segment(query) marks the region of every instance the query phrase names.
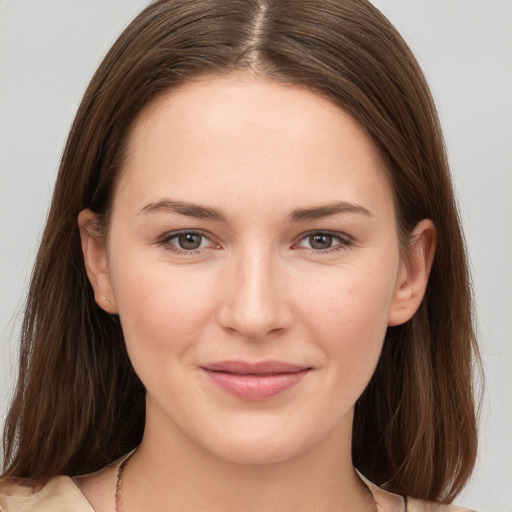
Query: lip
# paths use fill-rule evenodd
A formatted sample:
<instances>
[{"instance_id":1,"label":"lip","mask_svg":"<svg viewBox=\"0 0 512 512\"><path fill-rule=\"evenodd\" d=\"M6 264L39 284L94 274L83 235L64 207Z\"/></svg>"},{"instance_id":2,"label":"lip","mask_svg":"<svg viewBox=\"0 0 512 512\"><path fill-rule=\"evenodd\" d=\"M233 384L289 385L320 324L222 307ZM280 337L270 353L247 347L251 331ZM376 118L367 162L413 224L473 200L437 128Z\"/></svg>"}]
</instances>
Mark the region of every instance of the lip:
<instances>
[{"instance_id":1,"label":"lip","mask_svg":"<svg viewBox=\"0 0 512 512\"><path fill-rule=\"evenodd\" d=\"M279 361L264 361L256 362L234 361L221 361L201 366L201 368L212 381L224 391L236 397L246 400L260 401L272 398L299 384L312 368Z\"/></svg>"}]
</instances>

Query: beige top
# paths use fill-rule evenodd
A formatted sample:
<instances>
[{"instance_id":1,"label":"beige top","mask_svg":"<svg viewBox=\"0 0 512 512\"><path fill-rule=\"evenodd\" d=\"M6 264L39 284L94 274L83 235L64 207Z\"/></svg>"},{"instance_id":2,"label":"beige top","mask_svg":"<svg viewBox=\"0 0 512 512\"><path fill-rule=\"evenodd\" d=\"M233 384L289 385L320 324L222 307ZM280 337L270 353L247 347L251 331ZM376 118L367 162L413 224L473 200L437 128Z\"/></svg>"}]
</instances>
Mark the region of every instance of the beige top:
<instances>
[{"instance_id":1,"label":"beige top","mask_svg":"<svg viewBox=\"0 0 512 512\"><path fill-rule=\"evenodd\" d=\"M95 511L70 476L59 476L51 479L44 485L39 485L30 480L13 478L0 481L0 512L93 512ZM368 484L377 505L378 512L472 512L467 509L452 505L443 505L409 498L405 499L401 496L387 492L368 482Z\"/></svg>"}]
</instances>

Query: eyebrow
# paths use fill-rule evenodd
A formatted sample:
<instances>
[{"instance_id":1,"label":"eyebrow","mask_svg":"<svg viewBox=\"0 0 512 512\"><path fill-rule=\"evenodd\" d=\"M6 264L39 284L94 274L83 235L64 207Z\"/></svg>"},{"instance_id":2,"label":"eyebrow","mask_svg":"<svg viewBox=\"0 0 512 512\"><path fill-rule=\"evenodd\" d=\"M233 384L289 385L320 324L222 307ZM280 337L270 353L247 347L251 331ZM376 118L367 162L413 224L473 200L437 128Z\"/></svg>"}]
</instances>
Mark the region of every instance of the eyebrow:
<instances>
[{"instance_id":1,"label":"eyebrow","mask_svg":"<svg viewBox=\"0 0 512 512\"><path fill-rule=\"evenodd\" d=\"M226 216L218 209L203 206L187 202L173 200L165 198L156 202L149 203L142 208L139 214L148 214L161 211L164 212L175 213L196 218L225 222L227 221Z\"/></svg>"},{"instance_id":2,"label":"eyebrow","mask_svg":"<svg viewBox=\"0 0 512 512\"><path fill-rule=\"evenodd\" d=\"M356 204L342 201L335 203L309 208L301 208L293 210L289 215L289 219L294 222L298 222L308 220L316 220L339 214L348 213L356 213L371 217L372 215L368 209Z\"/></svg>"},{"instance_id":3,"label":"eyebrow","mask_svg":"<svg viewBox=\"0 0 512 512\"><path fill-rule=\"evenodd\" d=\"M149 203L140 210L139 214L150 214L156 212L164 212L175 213L196 218L205 219L223 222L227 222L227 218L220 209L207 207L192 203L164 198L158 201ZM342 201L340 202L308 208L299 208L294 210L288 215L288 219L294 222L299 222L309 220L316 220L339 214L348 213L356 213L371 217L372 216L369 210L357 204Z\"/></svg>"}]
</instances>

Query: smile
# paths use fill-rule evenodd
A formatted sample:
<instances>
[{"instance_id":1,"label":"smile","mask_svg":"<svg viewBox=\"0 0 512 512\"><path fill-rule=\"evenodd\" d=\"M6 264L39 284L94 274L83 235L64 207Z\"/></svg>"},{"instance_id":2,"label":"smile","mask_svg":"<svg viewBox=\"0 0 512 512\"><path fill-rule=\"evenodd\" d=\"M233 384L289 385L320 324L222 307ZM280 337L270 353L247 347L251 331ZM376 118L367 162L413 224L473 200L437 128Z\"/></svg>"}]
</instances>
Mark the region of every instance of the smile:
<instances>
[{"instance_id":1,"label":"smile","mask_svg":"<svg viewBox=\"0 0 512 512\"><path fill-rule=\"evenodd\" d=\"M238 398L245 400L259 401L269 399L299 384L302 380L312 369L311 367L298 366L278 361L265 361L257 363L248 363L241 361L223 361L217 363L209 364L201 367L208 377L222 390Z\"/></svg>"}]
</instances>

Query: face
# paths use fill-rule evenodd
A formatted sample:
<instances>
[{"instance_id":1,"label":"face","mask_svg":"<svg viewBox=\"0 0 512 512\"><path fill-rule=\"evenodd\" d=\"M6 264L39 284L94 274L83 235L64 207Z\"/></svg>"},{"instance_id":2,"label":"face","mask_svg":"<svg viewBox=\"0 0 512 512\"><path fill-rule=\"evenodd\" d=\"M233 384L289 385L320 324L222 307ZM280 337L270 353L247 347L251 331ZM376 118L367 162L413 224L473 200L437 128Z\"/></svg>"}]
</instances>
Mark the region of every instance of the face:
<instances>
[{"instance_id":1,"label":"face","mask_svg":"<svg viewBox=\"0 0 512 512\"><path fill-rule=\"evenodd\" d=\"M175 436L225 460L262 463L287 459L326 443L350 445L353 408L376 367L388 325L403 322L414 312L403 297L410 279L407 262L401 261L392 193L376 151L359 125L347 114L328 101L304 89L247 75L199 79L156 100L143 112L134 126L126 165L117 185L107 243L103 244L84 233L84 252L98 301L106 310L119 314L131 362L147 390L147 434ZM85 226L91 212L83 212L81 222Z\"/></svg>"}]
</instances>

